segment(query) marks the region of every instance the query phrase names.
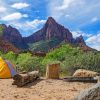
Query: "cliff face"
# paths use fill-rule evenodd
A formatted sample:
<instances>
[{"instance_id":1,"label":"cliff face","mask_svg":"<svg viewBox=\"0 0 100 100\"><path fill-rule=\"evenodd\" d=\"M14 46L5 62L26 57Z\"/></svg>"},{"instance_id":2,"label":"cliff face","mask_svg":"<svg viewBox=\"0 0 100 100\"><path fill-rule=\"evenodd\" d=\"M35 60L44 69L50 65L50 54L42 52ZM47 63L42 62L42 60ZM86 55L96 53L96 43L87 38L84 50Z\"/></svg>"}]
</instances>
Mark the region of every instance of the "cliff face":
<instances>
[{"instance_id":1,"label":"cliff face","mask_svg":"<svg viewBox=\"0 0 100 100\"><path fill-rule=\"evenodd\" d=\"M0 24L0 38L5 39L3 40L7 41L14 46L19 49L25 50L26 49L30 49L31 47L31 50L39 51L47 49L46 51L48 51L53 48L57 47L61 42L66 41L64 42L69 43L73 45L77 45L81 47L83 50L85 47L85 50L93 50L87 46L82 36L80 36L75 39L73 38L72 34L68 29L63 26L59 24L51 17L50 16L44 25L43 28L38 31L27 37L22 37L20 33L17 29L12 27L11 25L7 26L4 24ZM29 46L27 45L30 44Z\"/></svg>"},{"instance_id":2,"label":"cliff face","mask_svg":"<svg viewBox=\"0 0 100 100\"><path fill-rule=\"evenodd\" d=\"M82 45L86 45L82 36L78 37L75 39L73 38L72 34L68 29L63 26L59 24L51 17L50 16L44 25L43 28L36 32L31 35L31 36L23 38L26 43L30 43L31 44L36 43L35 47L36 46L38 45L38 48L43 46L44 47L46 47L42 49L50 48L48 49L50 49L54 48L59 45L62 41L66 41L64 42L72 44L75 45L77 45L81 43ZM52 42L46 43L46 45L44 45L44 43L40 45L37 44L41 44L37 42L42 41L46 42L47 40L50 41L54 39L56 39L57 42L56 43L54 42L50 43ZM33 48L35 48L34 45Z\"/></svg>"},{"instance_id":3,"label":"cliff face","mask_svg":"<svg viewBox=\"0 0 100 100\"><path fill-rule=\"evenodd\" d=\"M12 27L13 26L8 25L10 26L6 26L5 24L1 24L0 26L2 29L2 35L0 37L5 40L11 43L16 47L22 49L28 48L27 47L27 45L24 41L21 35L17 29Z\"/></svg>"},{"instance_id":4,"label":"cliff face","mask_svg":"<svg viewBox=\"0 0 100 100\"><path fill-rule=\"evenodd\" d=\"M82 35L80 36L75 39L75 43L78 44L86 45L85 41L84 40Z\"/></svg>"},{"instance_id":5,"label":"cliff face","mask_svg":"<svg viewBox=\"0 0 100 100\"><path fill-rule=\"evenodd\" d=\"M31 36L24 38L25 41L31 43L36 42L42 40L50 40L51 38L55 38L54 37L59 39L60 40L65 40L69 42L71 42L73 38L72 35L72 34L68 29L64 28L65 27L59 24L51 17L49 17L43 28L38 31L37 32L32 34Z\"/></svg>"},{"instance_id":6,"label":"cliff face","mask_svg":"<svg viewBox=\"0 0 100 100\"><path fill-rule=\"evenodd\" d=\"M0 38L0 51L3 51L5 53L9 51L13 51L15 53L19 53L21 51L13 45L7 41L3 39Z\"/></svg>"},{"instance_id":7,"label":"cliff face","mask_svg":"<svg viewBox=\"0 0 100 100\"><path fill-rule=\"evenodd\" d=\"M74 44L77 44L81 42L81 43L85 45L85 44L84 40L82 36L78 37L75 39L73 38L72 34L68 29L63 26L59 24L51 17L49 17L45 24L43 28L36 32L31 35L31 36L23 38L25 39L23 40L27 42L25 43L32 43L37 42L43 40L49 40L55 37L56 38L63 41L63 40L67 42L72 43L74 42Z\"/></svg>"}]
</instances>

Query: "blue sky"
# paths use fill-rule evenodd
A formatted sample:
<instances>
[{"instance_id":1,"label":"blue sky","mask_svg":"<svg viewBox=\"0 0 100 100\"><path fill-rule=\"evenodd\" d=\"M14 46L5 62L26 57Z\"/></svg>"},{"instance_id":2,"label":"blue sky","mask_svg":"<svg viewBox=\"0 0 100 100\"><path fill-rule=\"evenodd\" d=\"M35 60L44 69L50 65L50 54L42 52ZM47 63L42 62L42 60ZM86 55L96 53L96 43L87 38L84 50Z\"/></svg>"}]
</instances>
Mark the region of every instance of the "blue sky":
<instances>
[{"instance_id":1,"label":"blue sky","mask_svg":"<svg viewBox=\"0 0 100 100\"><path fill-rule=\"evenodd\" d=\"M61 24L67 28L72 32L74 37L76 37L82 34L87 44L88 45L98 50L100 50L100 10L99 12L100 6L100 0L0 0L0 23L5 23L3 24L11 25L19 30L23 37L24 36L28 36L30 35L41 28L49 16L50 16L54 17L57 22Z\"/></svg>"}]
</instances>

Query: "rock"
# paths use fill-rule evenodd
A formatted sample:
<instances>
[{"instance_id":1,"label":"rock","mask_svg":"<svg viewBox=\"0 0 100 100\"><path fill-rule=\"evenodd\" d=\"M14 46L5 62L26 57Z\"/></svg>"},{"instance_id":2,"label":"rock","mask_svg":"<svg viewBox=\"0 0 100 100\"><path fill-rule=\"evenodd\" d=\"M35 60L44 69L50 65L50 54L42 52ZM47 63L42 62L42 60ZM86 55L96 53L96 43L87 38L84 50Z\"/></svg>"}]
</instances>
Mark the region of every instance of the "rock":
<instances>
[{"instance_id":1,"label":"rock","mask_svg":"<svg viewBox=\"0 0 100 100\"><path fill-rule=\"evenodd\" d=\"M0 39L0 50L4 52L5 53L9 51L12 51L17 54L21 51L20 50L14 46L14 45L7 41L1 38Z\"/></svg>"},{"instance_id":2,"label":"rock","mask_svg":"<svg viewBox=\"0 0 100 100\"><path fill-rule=\"evenodd\" d=\"M0 37L1 37L5 40L6 40L17 48L23 50L27 50L32 48L32 50L36 52L38 51L45 52L49 52L51 50L57 48L55 47L59 47L60 43L62 43L62 42L70 44L75 46L76 48L76 46L81 47L82 50L87 51L93 51L95 50L87 46L82 36L80 36L75 39L73 38L72 33L69 31L70 30L61 25L56 22L52 17L48 17L47 21L46 22L43 27L44 28L42 28L38 31L27 37L22 37L19 31L15 28L14 28L11 26L10 25L8 26L4 24L0 24ZM39 45L35 45L36 50L33 50L33 44L37 42L40 42ZM32 47L30 47L31 45L32 43ZM42 49L38 48L41 47ZM43 49L47 48L46 49L46 50Z\"/></svg>"},{"instance_id":3,"label":"rock","mask_svg":"<svg viewBox=\"0 0 100 100\"><path fill-rule=\"evenodd\" d=\"M48 40L55 37L56 38L61 39L59 40L64 40L71 43L72 39L73 39L72 34L67 28L63 28L65 27L61 25L56 22L52 17L48 17L48 19L45 24L44 27L35 33L34 32L31 36L24 38L25 41L30 43L37 42L41 40Z\"/></svg>"},{"instance_id":4,"label":"rock","mask_svg":"<svg viewBox=\"0 0 100 100\"><path fill-rule=\"evenodd\" d=\"M93 51L97 51L97 50L90 47L81 43L78 44L82 51L83 50L84 52Z\"/></svg>"},{"instance_id":5,"label":"rock","mask_svg":"<svg viewBox=\"0 0 100 100\"><path fill-rule=\"evenodd\" d=\"M84 40L82 35L80 36L75 39L75 43L77 44L81 44L86 45L86 44Z\"/></svg>"},{"instance_id":6,"label":"rock","mask_svg":"<svg viewBox=\"0 0 100 100\"><path fill-rule=\"evenodd\" d=\"M77 96L72 100L100 100L100 83L97 83L96 85L88 89L84 90Z\"/></svg>"},{"instance_id":7,"label":"rock","mask_svg":"<svg viewBox=\"0 0 100 100\"><path fill-rule=\"evenodd\" d=\"M80 69L76 70L76 72L72 75L75 77L95 77L98 73L93 71L81 69Z\"/></svg>"},{"instance_id":8,"label":"rock","mask_svg":"<svg viewBox=\"0 0 100 100\"><path fill-rule=\"evenodd\" d=\"M83 52L93 51L97 51L97 50L90 47L86 45L86 44L82 35L81 35L75 39L73 39L72 43L75 45L79 46L81 50L85 51Z\"/></svg>"},{"instance_id":9,"label":"rock","mask_svg":"<svg viewBox=\"0 0 100 100\"><path fill-rule=\"evenodd\" d=\"M12 27L13 26L8 25L10 26L6 26L5 24L0 24L0 27L2 27L2 36L0 36L0 38L2 38L7 41L11 43L16 47L20 49L26 49L28 47L26 43L24 42L23 38L20 33L17 29Z\"/></svg>"},{"instance_id":10,"label":"rock","mask_svg":"<svg viewBox=\"0 0 100 100\"><path fill-rule=\"evenodd\" d=\"M33 43L41 41L50 40L55 38L60 41L60 43L59 42L57 46L56 44L56 46L52 44L54 46L49 47L49 49L56 48L54 47L59 46L59 45L63 40L65 43L73 44L71 45L79 46L82 50L86 51L90 51L95 50L87 46L82 36L80 36L75 39L73 38L72 34L68 29L61 25L56 22L55 19L51 18L53 17L48 17L48 19L45 24L43 28L38 31L27 37L25 37L23 38L26 43Z\"/></svg>"}]
</instances>

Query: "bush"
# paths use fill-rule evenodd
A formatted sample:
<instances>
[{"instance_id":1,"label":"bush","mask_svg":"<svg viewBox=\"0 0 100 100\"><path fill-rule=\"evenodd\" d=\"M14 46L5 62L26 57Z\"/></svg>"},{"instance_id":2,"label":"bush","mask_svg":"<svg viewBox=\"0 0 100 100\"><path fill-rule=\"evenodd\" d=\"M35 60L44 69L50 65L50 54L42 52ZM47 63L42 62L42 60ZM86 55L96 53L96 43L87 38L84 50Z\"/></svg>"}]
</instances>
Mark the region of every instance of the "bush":
<instances>
[{"instance_id":1,"label":"bush","mask_svg":"<svg viewBox=\"0 0 100 100\"><path fill-rule=\"evenodd\" d=\"M42 73L44 70L43 66L42 66L41 62L43 58L39 57L35 57L34 55L34 57L29 53L21 53L23 54L19 54L17 59L17 63L19 67L20 70L23 71L27 71L38 70Z\"/></svg>"},{"instance_id":2,"label":"bush","mask_svg":"<svg viewBox=\"0 0 100 100\"><path fill-rule=\"evenodd\" d=\"M16 64L17 57L16 53L15 55L12 51L7 52L9 53L3 54L3 57L8 60L14 64Z\"/></svg>"},{"instance_id":3,"label":"bush","mask_svg":"<svg viewBox=\"0 0 100 100\"><path fill-rule=\"evenodd\" d=\"M69 45L62 45L61 47L54 50L50 52L46 55L46 57L42 58L44 57L39 57L33 56L29 53L22 53L18 55L15 54L11 51L5 54L4 55L1 51L0 54L1 56L8 60L16 65L18 65L21 72L22 71L26 71L39 70L42 75L45 73L46 66L47 64L60 63L61 67L61 72L65 75L72 75L75 70L80 69L86 69L94 71L100 72L100 52L90 52L86 53L82 51L78 48L74 48Z\"/></svg>"},{"instance_id":4,"label":"bush","mask_svg":"<svg viewBox=\"0 0 100 100\"><path fill-rule=\"evenodd\" d=\"M69 45L63 45L59 48L58 48L51 52L47 54L48 55L44 58L43 63L44 64L46 64L50 62L56 62L54 61L59 62L60 62L61 66L61 70L64 74L68 75L72 75L75 70L80 69L86 69L95 71L100 72L100 52L90 52L86 53L82 51L78 48L73 48Z\"/></svg>"}]
</instances>

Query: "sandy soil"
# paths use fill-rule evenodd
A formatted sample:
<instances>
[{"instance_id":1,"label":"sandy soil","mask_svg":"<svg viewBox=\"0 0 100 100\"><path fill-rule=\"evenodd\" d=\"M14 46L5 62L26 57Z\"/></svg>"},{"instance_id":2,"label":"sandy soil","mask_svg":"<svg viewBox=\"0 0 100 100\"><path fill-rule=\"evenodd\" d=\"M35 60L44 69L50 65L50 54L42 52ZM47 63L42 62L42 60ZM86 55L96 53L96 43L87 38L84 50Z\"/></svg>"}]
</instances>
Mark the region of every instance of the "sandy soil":
<instances>
[{"instance_id":1,"label":"sandy soil","mask_svg":"<svg viewBox=\"0 0 100 100\"><path fill-rule=\"evenodd\" d=\"M91 87L91 86L95 84L91 83L86 83L72 82L74 83L69 82L65 82L61 80L50 80L52 79L47 80L43 79L44 80L39 80L35 82L28 84L28 85L21 88L16 87L18 86L12 85L13 80L11 79L0 79L0 100L72 100L73 97L78 94L81 90Z\"/></svg>"}]
</instances>

